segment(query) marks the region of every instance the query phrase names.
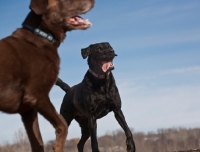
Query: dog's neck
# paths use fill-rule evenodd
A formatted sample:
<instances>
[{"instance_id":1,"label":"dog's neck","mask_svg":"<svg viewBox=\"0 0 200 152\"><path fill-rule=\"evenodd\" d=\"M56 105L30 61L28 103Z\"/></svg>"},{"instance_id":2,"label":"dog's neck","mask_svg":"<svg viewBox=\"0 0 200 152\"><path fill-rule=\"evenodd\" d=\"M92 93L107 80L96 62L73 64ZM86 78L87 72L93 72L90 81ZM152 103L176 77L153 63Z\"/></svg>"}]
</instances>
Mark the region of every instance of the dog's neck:
<instances>
[{"instance_id":1,"label":"dog's neck","mask_svg":"<svg viewBox=\"0 0 200 152\"><path fill-rule=\"evenodd\" d=\"M111 89L114 84L115 86L115 82L111 71L110 70L109 74L105 75L105 78L101 78L97 77L97 74L95 77L94 73L90 73L92 72L88 70L85 76L84 77L83 81L87 86L92 88L96 90L97 92L99 91L103 93L103 92L105 93L106 92L108 93L110 89Z\"/></svg>"},{"instance_id":2,"label":"dog's neck","mask_svg":"<svg viewBox=\"0 0 200 152\"><path fill-rule=\"evenodd\" d=\"M29 30L30 31L34 34L39 36L47 40L51 43L55 42L58 43L59 46L62 41L63 41L66 35L64 31L59 27L52 27L52 25L48 23L44 23L46 22L42 19L42 15L38 15L36 14L32 11L30 11L30 12L27 16L23 23L22 22L23 29Z\"/></svg>"},{"instance_id":3,"label":"dog's neck","mask_svg":"<svg viewBox=\"0 0 200 152\"><path fill-rule=\"evenodd\" d=\"M47 24L44 20L40 26L41 29L46 29L47 31L45 32L50 33L51 33L57 41L58 42L60 43L63 42L64 38L65 40L67 30L61 29L63 28L58 25L47 22Z\"/></svg>"},{"instance_id":4,"label":"dog's neck","mask_svg":"<svg viewBox=\"0 0 200 152\"><path fill-rule=\"evenodd\" d=\"M108 72L104 75L99 75L89 68L89 70L88 71L94 76L100 79L105 79L106 77L107 76L111 73L109 72Z\"/></svg>"}]
</instances>

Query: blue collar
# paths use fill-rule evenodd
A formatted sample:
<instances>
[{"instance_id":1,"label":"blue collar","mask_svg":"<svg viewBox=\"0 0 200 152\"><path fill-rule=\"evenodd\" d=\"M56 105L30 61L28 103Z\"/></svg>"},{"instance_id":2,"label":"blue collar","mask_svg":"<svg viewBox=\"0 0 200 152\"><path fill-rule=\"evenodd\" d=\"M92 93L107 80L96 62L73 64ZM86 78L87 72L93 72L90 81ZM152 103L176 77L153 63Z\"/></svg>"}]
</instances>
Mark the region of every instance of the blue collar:
<instances>
[{"instance_id":1,"label":"blue collar","mask_svg":"<svg viewBox=\"0 0 200 152\"><path fill-rule=\"evenodd\" d=\"M34 33L34 34L42 37L46 39L51 42L52 42L56 41L52 35L43 31L38 28L33 28L29 26L25 25L23 25L23 28L29 30Z\"/></svg>"}]
</instances>

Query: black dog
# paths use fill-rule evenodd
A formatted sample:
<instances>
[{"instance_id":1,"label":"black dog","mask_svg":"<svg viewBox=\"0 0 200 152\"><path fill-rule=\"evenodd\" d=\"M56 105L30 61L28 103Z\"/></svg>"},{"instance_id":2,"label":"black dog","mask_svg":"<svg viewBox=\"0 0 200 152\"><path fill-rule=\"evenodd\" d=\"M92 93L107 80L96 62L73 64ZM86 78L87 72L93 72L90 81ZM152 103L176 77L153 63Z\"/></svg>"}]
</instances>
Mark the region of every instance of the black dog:
<instances>
[{"instance_id":1,"label":"black dog","mask_svg":"<svg viewBox=\"0 0 200 152\"><path fill-rule=\"evenodd\" d=\"M103 117L109 113L109 112L113 111L118 122L125 132L127 139L126 137L127 152L135 152L135 145L132 136L132 134L126 122L123 114L121 110L121 101L115 81L111 71L114 69L114 64L113 66L112 61L116 55L109 43L98 43L89 46L89 47L81 50L82 55L84 59L88 57L89 70L87 72L82 82L76 85L71 88L65 83L60 79L57 80L56 85L60 86L66 93L63 100L60 111L61 114L65 119L69 126L71 122L74 119L79 123L81 128L82 136L77 146L79 152L83 152L84 144L91 135L91 144L93 152L98 152L98 146L96 128L97 128L96 119Z\"/></svg>"}]
</instances>

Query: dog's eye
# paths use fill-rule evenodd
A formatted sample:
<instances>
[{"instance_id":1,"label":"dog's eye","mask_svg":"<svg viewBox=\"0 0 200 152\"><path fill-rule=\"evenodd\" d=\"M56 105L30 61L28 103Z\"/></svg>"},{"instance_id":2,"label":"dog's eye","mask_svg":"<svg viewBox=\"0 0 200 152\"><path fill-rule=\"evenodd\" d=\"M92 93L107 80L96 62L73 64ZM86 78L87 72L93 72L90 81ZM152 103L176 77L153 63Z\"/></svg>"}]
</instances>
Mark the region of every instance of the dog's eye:
<instances>
[{"instance_id":1,"label":"dog's eye","mask_svg":"<svg viewBox=\"0 0 200 152\"><path fill-rule=\"evenodd\" d=\"M100 47L98 47L96 51L101 52L102 48Z\"/></svg>"}]
</instances>

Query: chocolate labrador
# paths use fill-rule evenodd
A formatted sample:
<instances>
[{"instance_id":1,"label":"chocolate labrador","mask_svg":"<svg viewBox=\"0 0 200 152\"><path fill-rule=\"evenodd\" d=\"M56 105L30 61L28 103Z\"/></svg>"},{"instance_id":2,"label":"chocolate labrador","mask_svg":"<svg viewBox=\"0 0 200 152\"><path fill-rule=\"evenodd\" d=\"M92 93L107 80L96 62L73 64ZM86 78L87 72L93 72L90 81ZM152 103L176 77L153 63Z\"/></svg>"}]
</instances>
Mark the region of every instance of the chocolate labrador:
<instances>
[{"instance_id":1,"label":"chocolate labrador","mask_svg":"<svg viewBox=\"0 0 200 152\"><path fill-rule=\"evenodd\" d=\"M103 117L109 113L109 112L113 111L116 119L125 132L126 136L126 143L128 152L135 152L135 145L133 139L132 134L125 120L125 118L121 109L121 101L117 86L116 85L115 80L111 71L114 69L113 60L116 55L109 43L105 42L91 45L88 48L82 49L82 54L83 58L88 58L89 69L85 75L81 83L76 85L71 88L65 83L60 79L57 80L56 85L60 86L66 93L63 100L60 111L61 114L65 119L69 126L71 122L74 119L80 124L82 136L77 146L79 152L83 152L84 145L88 138L91 137L91 144L93 152L98 152L97 132L96 133L97 125L96 120Z\"/></svg>"},{"instance_id":2,"label":"chocolate labrador","mask_svg":"<svg viewBox=\"0 0 200 152\"><path fill-rule=\"evenodd\" d=\"M38 112L48 120L52 124L56 131L56 140L53 148L55 152L64 152L64 145L67 134L67 126L65 120L56 111L49 98L49 94L50 90L55 83L56 82L59 70L59 63L60 61L57 50L60 44L64 39L67 31L70 31L76 29L86 29L91 26L90 22L80 17L79 15L88 12L94 5L94 0L31 0L30 6L31 10L22 25L23 26L15 31L9 36L1 40L0 41L0 110L6 113L13 114L18 113L20 114L29 138L32 150L32 152L44 152L43 141L39 130L38 117Z\"/></svg>"}]
</instances>

